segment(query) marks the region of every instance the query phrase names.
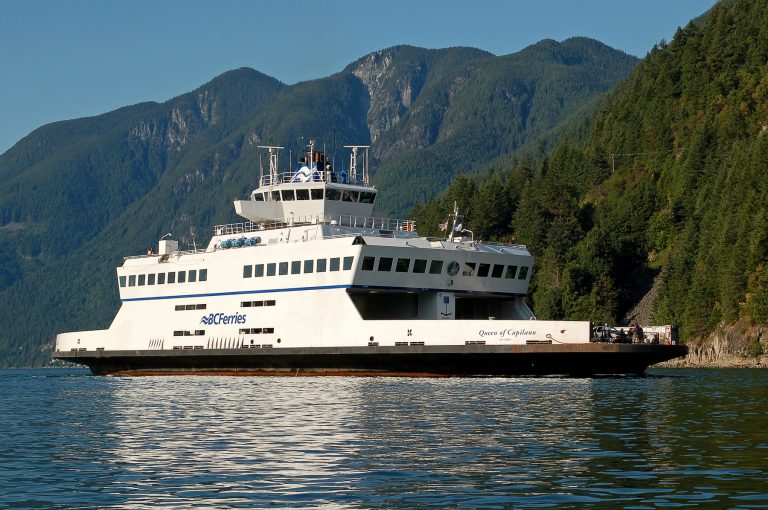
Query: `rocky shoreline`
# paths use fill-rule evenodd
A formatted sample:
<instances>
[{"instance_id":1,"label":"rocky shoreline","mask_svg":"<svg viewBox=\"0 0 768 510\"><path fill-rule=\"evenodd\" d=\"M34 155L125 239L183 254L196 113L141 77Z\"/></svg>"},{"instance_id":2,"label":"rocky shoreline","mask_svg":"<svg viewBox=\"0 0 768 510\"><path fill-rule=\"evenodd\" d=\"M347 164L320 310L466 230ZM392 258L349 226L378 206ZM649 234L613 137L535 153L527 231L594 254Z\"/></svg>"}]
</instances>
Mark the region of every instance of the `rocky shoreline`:
<instances>
[{"instance_id":1,"label":"rocky shoreline","mask_svg":"<svg viewBox=\"0 0 768 510\"><path fill-rule=\"evenodd\" d=\"M672 368L761 368L768 367L768 342L765 336L765 328L753 326L742 321L730 325L720 324L716 331L704 337L693 338L687 342L689 350L687 357L668 361L654 366Z\"/></svg>"}]
</instances>

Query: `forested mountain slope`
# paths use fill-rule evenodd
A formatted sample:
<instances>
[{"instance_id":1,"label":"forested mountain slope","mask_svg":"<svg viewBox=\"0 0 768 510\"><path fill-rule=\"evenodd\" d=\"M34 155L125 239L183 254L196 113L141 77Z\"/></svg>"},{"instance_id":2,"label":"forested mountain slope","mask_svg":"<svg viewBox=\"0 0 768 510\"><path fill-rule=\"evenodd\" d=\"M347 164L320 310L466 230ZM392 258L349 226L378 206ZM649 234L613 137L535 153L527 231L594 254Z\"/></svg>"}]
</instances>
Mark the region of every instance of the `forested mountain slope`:
<instances>
[{"instance_id":1,"label":"forested mountain slope","mask_svg":"<svg viewBox=\"0 0 768 510\"><path fill-rule=\"evenodd\" d=\"M638 60L590 39L573 39L562 42L544 41L513 55L498 57L472 47L431 50L402 46L371 53L331 77L288 86L249 68L227 72L194 91L162 103L143 103L89 118L54 123L35 130L0 157L0 319L4 324L0 339L0 366L45 362L52 337L63 330L106 327L118 304L113 271L123 255L142 253L166 232L172 232L184 246L208 242L212 224L236 221L230 199L246 195L257 183L260 144L284 144L283 169L311 137L317 139L342 166L344 144L372 144L374 182L390 197L379 212L404 212L417 200L425 200L442 190L456 173L472 169L539 139L545 144L571 117L629 73Z\"/></svg>"},{"instance_id":2,"label":"forested mountain slope","mask_svg":"<svg viewBox=\"0 0 768 510\"><path fill-rule=\"evenodd\" d=\"M649 278L660 273L662 283L653 313L655 322L681 324L684 339L704 335L717 327L740 319L759 324L768 324L768 41L768 3L756 0L738 0L716 4L706 15L678 31L670 43L660 42L627 79L618 85L574 135L559 144L549 156L506 167L475 182L465 178L456 181L445 195L416 210L423 225L436 225L457 198L470 213L475 232L484 237L526 242L537 258L532 304L540 317L616 322L637 299Z\"/></svg>"}]
</instances>

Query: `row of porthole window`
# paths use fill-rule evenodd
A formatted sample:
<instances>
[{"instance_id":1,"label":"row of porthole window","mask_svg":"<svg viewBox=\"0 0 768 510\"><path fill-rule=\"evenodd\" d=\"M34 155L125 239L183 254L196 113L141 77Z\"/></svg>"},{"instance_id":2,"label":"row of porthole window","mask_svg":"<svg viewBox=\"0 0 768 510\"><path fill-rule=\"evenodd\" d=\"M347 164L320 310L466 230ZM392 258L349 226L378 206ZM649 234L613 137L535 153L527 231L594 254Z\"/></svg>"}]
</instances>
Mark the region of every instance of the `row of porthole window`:
<instances>
[{"instance_id":1,"label":"row of porthole window","mask_svg":"<svg viewBox=\"0 0 768 510\"><path fill-rule=\"evenodd\" d=\"M276 302L275 300L264 300L262 301L247 301L241 302L241 307L258 307L271 306L275 306Z\"/></svg>"},{"instance_id":2,"label":"row of porthole window","mask_svg":"<svg viewBox=\"0 0 768 510\"><path fill-rule=\"evenodd\" d=\"M199 270L193 270L163 273L156 273L122 276L119 277L119 283L120 287L129 287L151 285L158 285L180 283L193 283L198 281L202 282L207 281L207 269L201 269Z\"/></svg>"},{"instance_id":3,"label":"row of porthole window","mask_svg":"<svg viewBox=\"0 0 768 510\"><path fill-rule=\"evenodd\" d=\"M188 304L186 305L175 305L175 311L196 310L203 310L207 308L207 304Z\"/></svg>"},{"instance_id":4,"label":"row of porthole window","mask_svg":"<svg viewBox=\"0 0 768 510\"><path fill-rule=\"evenodd\" d=\"M247 265L243 266L243 278L296 274L321 273L329 271L333 272L343 270L351 270L353 262L353 257L349 256L342 259L338 257L327 259L319 259L297 260L289 262L270 263L266 264Z\"/></svg>"},{"instance_id":5,"label":"row of porthole window","mask_svg":"<svg viewBox=\"0 0 768 510\"><path fill-rule=\"evenodd\" d=\"M176 336L201 336L205 335L205 330L196 330L192 331L184 330L176 330L178 331L174 331L173 335Z\"/></svg>"},{"instance_id":6,"label":"row of porthole window","mask_svg":"<svg viewBox=\"0 0 768 510\"><path fill-rule=\"evenodd\" d=\"M377 266L375 257L365 256L362 260L361 267L362 271L373 271L390 272L394 264L395 272L427 273L427 268L429 274L442 274L445 261L439 260L414 259L413 264L410 258L399 258L395 259L391 257L379 257ZM463 266L462 276L470 276L500 278L526 280L530 267L522 266L497 264L466 262Z\"/></svg>"},{"instance_id":7,"label":"row of porthole window","mask_svg":"<svg viewBox=\"0 0 768 510\"><path fill-rule=\"evenodd\" d=\"M274 334L274 328L269 328L243 328L239 330L239 334Z\"/></svg>"}]
</instances>

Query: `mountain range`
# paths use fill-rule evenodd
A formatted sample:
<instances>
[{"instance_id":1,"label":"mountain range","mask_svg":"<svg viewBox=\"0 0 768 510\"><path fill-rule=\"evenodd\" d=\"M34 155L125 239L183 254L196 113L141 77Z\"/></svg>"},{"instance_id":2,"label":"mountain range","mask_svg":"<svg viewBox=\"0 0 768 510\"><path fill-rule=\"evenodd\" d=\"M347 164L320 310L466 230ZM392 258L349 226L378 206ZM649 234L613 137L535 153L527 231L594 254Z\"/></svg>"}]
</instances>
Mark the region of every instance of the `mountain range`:
<instances>
[{"instance_id":1,"label":"mountain range","mask_svg":"<svg viewBox=\"0 0 768 510\"><path fill-rule=\"evenodd\" d=\"M0 157L0 311L4 326L0 338L0 367L45 363L53 337L58 331L106 327L118 304L113 272L123 256L143 252L166 232L172 232L185 246L206 244L212 224L235 222L231 199L246 196L257 184L261 144L284 144L290 161L313 137L339 165L344 163L344 144L371 145L372 180L382 191L378 214L404 215L412 206L438 195L458 174L478 172L516 151L540 152L553 145L562 133L583 118L598 99L634 68L639 60L591 39L575 38L560 42L545 40L514 54L499 57L473 48L423 49L403 45L369 54L328 78L288 85L247 67L227 72L195 90L165 102L136 104L94 117L51 123L33 131Z\"/></svg>"}]
</instances>

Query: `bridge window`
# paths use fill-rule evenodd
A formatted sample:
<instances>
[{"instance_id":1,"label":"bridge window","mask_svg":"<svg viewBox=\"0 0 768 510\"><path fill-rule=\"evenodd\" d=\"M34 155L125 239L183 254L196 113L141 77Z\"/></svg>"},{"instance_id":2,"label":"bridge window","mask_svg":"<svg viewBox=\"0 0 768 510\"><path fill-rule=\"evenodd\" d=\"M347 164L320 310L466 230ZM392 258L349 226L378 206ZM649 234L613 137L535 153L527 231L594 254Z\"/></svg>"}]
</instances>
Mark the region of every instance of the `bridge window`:
<instances>
[{"instance_id":1,"label":"bridge window","mask_svg":"<svg viewBox=\"0 0 768 510\"><path fill-rule=\"evenodd\" d=\"M197 270L189 270L188 275L188 282L196 282L197 280Z\"/></svg>"},{"instance_id":2,"label":"bridge window","mask_svg":"<svg viewBox=\"0 0 768 510\"><path fill-rule=\"evenodd\" d=\"M294 189L289 189L291 190L282 190L281 192L282 200L285 201L291 201L295 200Z\"/></svg>"},{"instance_id":3,"label":"bridge window","mask_svg":"<svg viewBox=\"0 0 768 510\"><path fill-rule=\"evenodd\" d=\"M243 278L251 278L252 276L252 272L253 266L249 265L244 265L243 268Z\"/></svg>"},{"instance_id":4,"label":"bridge window","mask_svg":"<svg viewBox=\"0 0 768 510\"><path fill-rule=\"evenodd\" d=\"M207 269L200 269L199 272L199 280L200 282L207 281Z\"/></svg>"},{"instance_id":5,"label":"bridge window","mask_svg":"<svg viewBox=\"0 0 768 510\"><path fill-rule=\"evenodd\" d=\"M516 275L517 271L517 266L513 265L507 266L507 267L505 275L505 278L510 279L514 279Z\"/></svg>"},{"instance_id":6,"label":"bridge window","mask_svg":"<svg viewBox=\"0 0 768 510\"><path fill-rule=\"evenodd\" d=\"M155 285L155 280L156 276L153 272L152 274L147 275L147 285Z\"/></svg>"},{"instance_id":7,"label":"bridge window","mask_svg":"<svg viewBox=\"0 0 768 510\"><path fill-rule=\"evenodd\" d=\"M477 276L480 277L487 277L490 269L490 264L480 263L478 268L478 272Z\"/></svg>"},{"instance_id":8,"label":"bridge window","mask_svg":"<svg viewBox=\"0 0 768 510\"><path fill-rule=\"evenodd\" d=\"M471 276L474 274L476 267L476 263L474 263L466 262L464 265L464 269L462 275L465 276Z\"/></svg>"},{"instance_id":9,"label":"bridge window","mask_svg":"<svg viewBox=\"0 0 768 510\"><path fill-rule=\"evenodd\" d=\"M279 275L287 275L288 273L288 262L280 262L279 265Z\"/></svg>"},{"instance_id":10,"label":"bridge window","mask_svg":"<svg viewBox=\"0 0 768 510\"><path fill-rule=\"evenodd\" d=\"M292 261L291 266L291 274L300 274L301 272L301 261Z\"/></svg>"},{"instance_id":11,"label":"bridge window","mask_svg":"<svg viewBox=\"0 0 768 510\"><path fill-rule=\"evenodd\" d=\"M351 270L353 262L353 258L352 256L348 256L343 258L343 270Z\"/></svg>"},{"instance_id":12,"label":"bridge window","mask_svg":"<svg viewBox=\"0 0 768 510\"><path fill-rule=\"evenodd\" d=\"M309 190L307 189L297 189L296 192L296 199L299 200L309 200Z\"/></svg>"},{"instance_id":13,"label":"bridge window","mask_svg":"<svg viewBox=\"0 0 768 510\"><path fill-rule=\"evenodd\" d=\"M340 261L339 257L335 257L330 259L330 271L339 271L340 265Z\"/></svg>"},{"instance_id":14,"label":"bridge window","mask_svg":"<svg viewBox=\"0 0 768 510\"><path fill-rule=\"evenodd\" d=\"M499 264L495 264L492 271L491 276L494 278L501 278L503 274L504 266L504 265Z\"/></svg>"},{"instance_id":15,"label":"bridge window","mask_svg":"<svg viewBox=\"0 0 768 510\"><path fill-rule=\"evenodd\" d=\"M349 202L358 202L359 200L359 192L355 191L345 190L343 190L342 195L342 201Z\"/></svg>"},{"instance_id":16,"label":"bridge window","mask_svg":"<svg viewBox=\"0 0 768 510\"><path fill-rule=\"evenodd\" d=\"M165 284L165 281L166 277L165 273L158 273L157 276L157 284L160 285Z\"/></svg>"},{"instance_id":17,"label":"bridge window","mask_svg":"<svg viewBox=\"0 0 768 510\"><path fill-rule=\"evenodd\" d=\"M410 265L410 259L408 259L398 258L396 266L396 272L408 272Z\"/></svg>"},{"instance_id":18,"label":"bridge window","mask_svg":"<svg viewBox=\"0 0 768 510\"><path fill-rule=\"evenodd\" d=\"M317 259L317 273L326 272L327 259Z\"/></svg>"},{"instance_id":19,"label":"bridge window","mask_svg":"<svg viewBox=\"0 0 768 510\"><path fill-rule=\"evenodd\" d=\"M254 193L253 196L253 200L256 201L264 201L264 195L261 193Z\"/></svg>"},{"instance_id":20,"label":"bridge window","mask_svg":"<svg viewBox=\"0 0 768 510\"><path fill-rule=\"evenodd\" d=\"M376 193L372 192L360 192L360 196L359 199L360 203L373 204L375 199Z\"/></svg>"},{"instance_id":21,"label":"bridge window","mask_svg":"<svg viewBox=\"0 0 768 510\"><path fill-rule=\"evenodd\" d=\"M126 276L120 276L119 279L119 283L120 287L125 287L127 282L127 280Z\"/></svg>"},{"instance_id":22,"label":"bridge window","mask_svg":"<svg viewBox=\"0 0 768 510\"><path fill-rule=\"evenodd\" d=\"M378 271L383 271L387 272L391 271L393 259L390 257L383 257L379 258Z\"/></svg>"},{"instance_id":23,"label":"bridge window","mask_svg":"<svg viewBox=\"0 0 768 510\"><path fill-rule=\"evenodd\" d=\"M426 268L427 262L425 259L416 259L414 260L413 271L415 273L424 273L426 272Z\"/></svg>"},{"instance_id":24,"label":"bridge window","mask_svg":"<svg viewBox=\"0 0 768 510\"><path fill-rule=\"evenodd\" d=\"M313 258L308 260L304 260L304 268L303 272L306 273L313 273L314 269L314 262Z\"/></svg>"},{"instance_id":25,"label":"bridge window","mask_svg":"<svg viewBox=\"0 0 768 510\"><path fill-rule=\"evenodd\" d=\"M140 286L144 286L146 277L144 274L140 274L142 275L138 275L138 285Z\"/></svg>"},{"instance_id":26,"label":"bridge window","mask_svg":"<svg viewBox=\"0 0 768 510\"><path fill-rule=\"evenodd\" d=\"M525 280L528 274L529 268L529 267L524 266L520 268L520 273L519 271L518 279L523 280Z\"/></svg>"},{"instance_id":27,"label":"bridge window","mask_svg":"<svg viewBox=\"0 0 768 510\"><path fill-rule=\"evenodd\" d=\"M443 262L442 260L432 260L430 264L429 274L439 274L442 272Z\"/></svg>"},{"instance_id":28,"label":"bridge window","mask_svg":"<svg viewBox=\"0 0 768 510\"><path fill-rule=\"evenodd\" d=\"M254 277L263 277L264 275L264 264L258 264L254 266Z\"/></svg>"},{"instance_id":29,"label":"bridge window","mask_svg":"<svg viewBox=\"0 0 768 510\"><path fill-rule=\"evenodd\" d=\"M275 276L276 274L276 264L274 263L270 263L268 264L267 265L267 276Z\"/></svg>"},{"instance_id":30,"label":"bridge window","mask_svg":"<svg viewBox=\"0 0 768 510\"><path fill-rule=\"evenodd\" d=\"M312 200L322 200L324 197L323 188L314 188L310 190L310 196Z\"/></svg>"},{"instance_id":31,"label":"bridge window","mask_svg":"<svg viewBox=\"0 0 768 510\"><path fill-rule=\"evenodd\" d=\"M361 270L366 271L371 271L374 269L375 257L365 256L367 257L363 257L361 266Z\"/></svg>"},{"instance_id":32,"label":"bridge window","mask_svg":"<svg viewBox=\"0 0 768 510\"><path fill-rule=\"evenodd\" d=\"M279 190L276 190L272 191L272 201L280 201L280 192Z\"/></svg>"},{"instance_id":33,"label":"bridge window","mask_svg":"<svg viewBox=\"0 0 768 510\"><path fill-rule=\"evenodd\" d=\"M326 192L326 199L330 201L336 201L340 200L342 193L341 195L341 190L340 190L333 188L328 188Z\"/></svg>"}]
</instances>

